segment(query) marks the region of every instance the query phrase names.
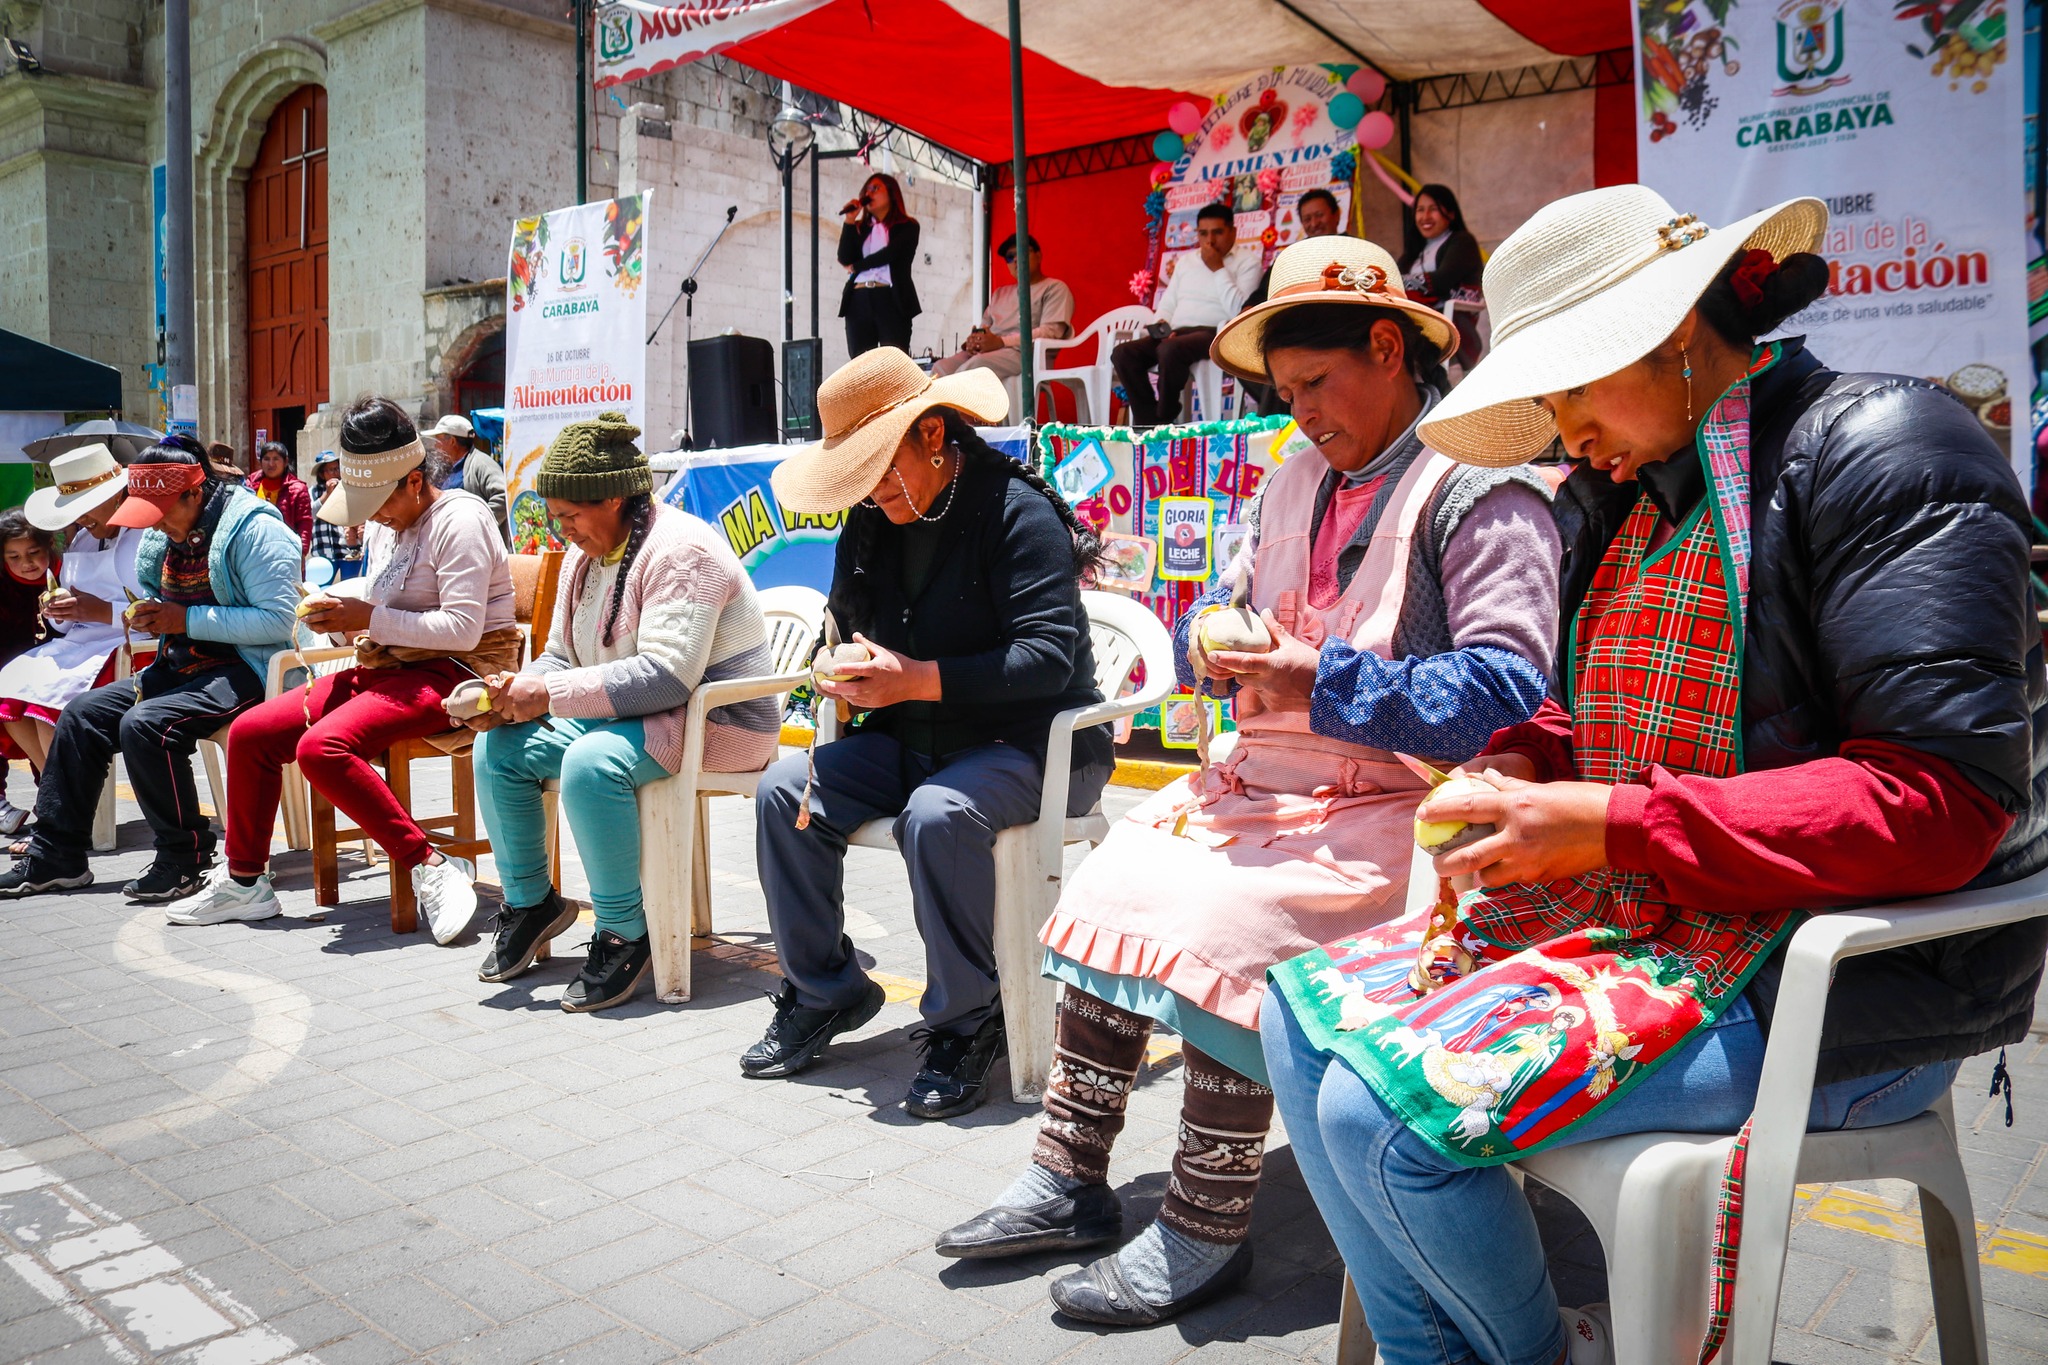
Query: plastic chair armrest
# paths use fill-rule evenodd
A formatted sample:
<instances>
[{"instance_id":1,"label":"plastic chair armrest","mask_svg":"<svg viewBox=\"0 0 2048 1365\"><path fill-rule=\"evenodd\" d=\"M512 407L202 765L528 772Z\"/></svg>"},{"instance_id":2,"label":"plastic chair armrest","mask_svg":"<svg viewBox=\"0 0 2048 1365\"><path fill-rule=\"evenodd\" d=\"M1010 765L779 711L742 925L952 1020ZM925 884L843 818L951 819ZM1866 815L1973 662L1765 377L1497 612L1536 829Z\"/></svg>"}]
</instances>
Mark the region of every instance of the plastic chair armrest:
<instances>
[{"instance_id":1,"label":"plastic chair armrest","mask_svg":"<svg viewBox=\"0 0 2048 1365\"><path fill-rule=\"evenodd\" d=\"M779 675L736 678L703 683L693 691L685 710L684 747L682 773L693 776L701 766L705 731L709 712L719 707L786 693L808 679L808 670Z\"/></svg>"},{"instance_id":2,"label":"plastic chair armrest","mask_svg":"<svg viewBox=\"0 0 2048 1365\"><path fill-rule=\"evenodd\" d=\"M318 664L345 657L353 657L356 650L351 646L326 646L296 651L288 648L277 651L270 658L266 680L265 698L270 699L281 695L283 688L283 677L289 660L289 667L295 671L302 666L309 669Z\"/></svg>"},{"instance_id":3,"label":"plastic chair armrest","mask_svg":"<svg viewBox=\"0 0 2048 1365\"><path fill-rule=\"evenodd\" d=\"M1845 958L2048 915L2048 871L2008 885L1815 915L1798 928L1786 950L1785 965L1753 1114L1743 1192L1745 1227L1753 1230L1737 1266L1732 1360L1768 1360L1782 1282L1788 1226L1810 1108L1828 992L1837 966Z\"/></svg>"},{"instance_id":4,"label":"plastic chair armrest","mask_svg":"<svg viewBox=\"0 0 2048 1365\"><path fill-rule=\"evenodd\" d=\"M1171 677L1163 682L1154 681L1129 696L1065 710L1054 716L1049 730L1038 828L1042 855L1051 857L1044 865L1056 869L1060 862L1069 786L1073 732L1078 728L1110 723L1158 704L1168 693Z\"/></svg>"}]
</instances>

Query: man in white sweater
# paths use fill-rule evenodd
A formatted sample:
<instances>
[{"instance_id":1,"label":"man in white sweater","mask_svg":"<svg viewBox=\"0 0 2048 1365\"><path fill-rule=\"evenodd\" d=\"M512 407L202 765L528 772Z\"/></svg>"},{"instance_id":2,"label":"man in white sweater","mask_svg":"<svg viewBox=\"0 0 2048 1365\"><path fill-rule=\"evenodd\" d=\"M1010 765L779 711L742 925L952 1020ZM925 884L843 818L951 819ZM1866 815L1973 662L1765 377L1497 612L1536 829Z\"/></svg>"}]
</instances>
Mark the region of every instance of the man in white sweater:
<instances>
[{"instance_id":1,"label":"man in white sweater","mask_svg":"<svg viewBox=\"0 0 2048 1365\"><path fill-rule=\"evenodd\" d=\"M1259 280L1260 267L1257 255L1233 256L1236 237L1234 218L1228 206L1215 202L1202 208L1197 217L1198 254L1183 257L1154 307L1166 318L1170 331L1162 335L1145 335L1117 346L1110 360L1126 395L1132 427L1147 427L1174 422L1179 417L1181 394L1197 361L1207 358L1216 329L1236 314ZM1150 373L1156 366L1159 378L1155 396Z\"/></svg>"}]
</instances>

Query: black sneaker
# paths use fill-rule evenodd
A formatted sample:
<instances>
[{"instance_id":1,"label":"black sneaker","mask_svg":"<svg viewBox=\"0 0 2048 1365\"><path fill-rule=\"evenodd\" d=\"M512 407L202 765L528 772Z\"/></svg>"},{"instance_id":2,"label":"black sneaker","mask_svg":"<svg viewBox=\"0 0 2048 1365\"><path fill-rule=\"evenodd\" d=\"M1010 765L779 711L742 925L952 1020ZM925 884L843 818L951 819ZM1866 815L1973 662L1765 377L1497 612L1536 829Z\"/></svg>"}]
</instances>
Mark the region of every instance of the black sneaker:
<instances>
[{"instance_id":1,"label":"black sneaker","mask_svg":"<svg viewBox=\"0 0 2048 1365\"><path fill-rule=\"evenodd\" d=\"M62 873L48 861L32 856L24 856L17 859L7 871L0 874L0 898L20 898L54 890L75 889L91 885L95 877L89 869L72 874Z\"/></svg>"},{"instance_id":2,"label":"black sneaker","mask_svg":"<svg viewBox=\"0 0 2048 1365\"><path fill-rule=\"evenodd\" d=\"M135 901L146 903L163 903L177 900L196 894L205 885L207 868L176 866L157 861L153 863L141 876L126 883L122 888L123 894Z\"/></svg>"},{"instance_id":3,"label":"black sneaker","mask_svg":"<svg viewBox=\"0 0 2048 1365\"><path fill-rule=\"evenodd\" d=\"M747 1050L739 1061L744 1076L765 1079L791 1077L811 1065L834 1037L857 1029L874 1018L886 999L883 987L871 981L859 1003L841 1010L807 1008L798 1005L794 987L787 983L774 995L775 1013L762 1040Z\"/></svg>"},{"instance_id":4,"label":"black sneaker","mask_svg":"<svg viewBox=\"0 0 2048 1365\"><path fill-rule=\"evenodd\" d=\"M1000 1007L971 1034L918 1030L912 1034L913 1041L923 1041L925 1061L912 1083L904 1106L914 1118L941 1119L969 1112L981 1104L986 1095L985 1081L996 1059L1004 1051L1006 1035Z\"/></svg>"},{"instance_id":5,"label":"black sneaker","mask_svg":"<svg viewBox=\"0 0 2048 1365\"><path fill-rule=\"evenodd\" d=\"M479 979L486 982L504 982L520 976L531 968L541 944L567 931L576 922L577 911L551 889L544 901L533 907L518 908L502 903L494 918L494 937L492 945L478 972Z\"/></svg>"},{"instance_id":6,"label":"black sneaker","mask_svg":"<svg viewBox=\"0 0 2048 1365\"><path fill-rule=\"evenodd\" d=\"M609 930L598 930L590 943L586 964L567 990L561 1002L562 1009L571 1012L593 1012L625 1003L633 996L651 968L651 938L646 936L630 941Z\"/></svg>"}]
</instances>

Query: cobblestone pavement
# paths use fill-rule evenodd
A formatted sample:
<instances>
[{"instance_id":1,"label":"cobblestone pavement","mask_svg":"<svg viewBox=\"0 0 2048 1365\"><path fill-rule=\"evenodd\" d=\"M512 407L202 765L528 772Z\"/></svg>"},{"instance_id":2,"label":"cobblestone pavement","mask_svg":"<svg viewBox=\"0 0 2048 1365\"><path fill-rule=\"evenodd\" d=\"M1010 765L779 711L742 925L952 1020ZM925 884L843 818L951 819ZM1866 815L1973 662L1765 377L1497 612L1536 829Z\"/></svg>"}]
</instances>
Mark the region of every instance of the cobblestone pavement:
<instances>
[{"instance_id":1,"label":"cobblestone pavement","mask_svg":"<svg viewBox=\"0 0 2048 1365\"><path fill-rule=\"evenodd\" d=\"M356 1362L593 1360L615 1365L689 1357L715 1362L1111 1361L1333 1359L1340 1267L1279 1135L1256 1216L1258 1263L1248 1292L1147 1333L1105 1335L1055 1318L1044 1288L1075 1261L1049 1256L998 1266L943 1261L929 1250L935 1232L975 1212L1027 1158L1036 1110L1002 1099L957 1123L919 1124L901 1112L922 956L894 858L855 850L847 878L852 937L891 990L883 1015L796 1082L746 1083L734 1059L764 1028L774 981L752 851L750 804L725 800L712 820L718 938L698 955L695 1001L576 1017L556 1007L578 952L503 987L477 982L474 936L449 949L389 933L382 872L345 859L344 906L316 912L304 853L279 858L287 917L260 924L177 930L115 889L144 865L146 831L124 800L121 850L95 859L98 887L0 907L0 1361ZM1811 1191L1801 1207L1776 1354L1794 1363L1937 1359L1916 1214L1897 1185ZM2048 1057L2039 1034L2012 1051L2020 1121L1985 1099L1989 1058L1966 1066L1956 1090L1977 1206L1994 1360L2048 1361ZM1169 1158L1180 1080L1173 1040L1157 1041L1112 1173L1137 1226L1157 1204ZM1566 1301L1602 1297L1599 1248L1569 1205L1536 1196ZM1113 813L1143 794L1112 789Z\"/></svg>"}]
</instances>

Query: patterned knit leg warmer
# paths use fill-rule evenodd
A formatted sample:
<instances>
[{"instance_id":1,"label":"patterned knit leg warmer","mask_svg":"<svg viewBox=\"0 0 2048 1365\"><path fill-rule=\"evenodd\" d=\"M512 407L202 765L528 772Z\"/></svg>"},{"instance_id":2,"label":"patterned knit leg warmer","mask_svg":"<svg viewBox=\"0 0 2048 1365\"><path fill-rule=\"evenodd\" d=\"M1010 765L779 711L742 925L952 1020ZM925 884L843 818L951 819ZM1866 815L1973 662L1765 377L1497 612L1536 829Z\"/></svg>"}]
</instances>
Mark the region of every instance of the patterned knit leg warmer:
<instances>
[{"instance_id":1,"label":"patterned knit leg warmer","mask_svg":"<svg viewBox=\"0 0 2048 1365\"><path fill-rule=\"evenodd\" d=\"M1220 1244L1237 1244L1248 1235L1253 1199L1261 1177L1263 1150L1274 1113L1273 1090L1232 1070L1193 1047L1184 1045L1185 1086L1178 1147L1159 1219L1168 1226L1196 1240Z\"/></svg>"},{"instance_id":2,"label":"patterned knit leg warmer","mask_svg":"<svg viewBox=\"0 0 2048 1365\"><path fill-rule=\"evenodd\" d=\"M1153 1023L1150 1019L1118 1008L1068 986L1060 997L1053 1059L1044 1096L1044 1113L1033 1155L1034 1163L1060 1175L1088 1184L1106 1182L1112 1144L1124 1125L1126 1107Z\"/></svg>"}]
</instances>

